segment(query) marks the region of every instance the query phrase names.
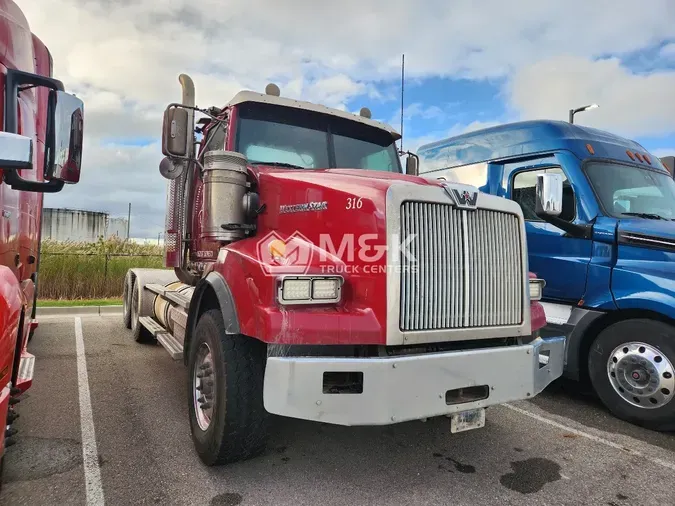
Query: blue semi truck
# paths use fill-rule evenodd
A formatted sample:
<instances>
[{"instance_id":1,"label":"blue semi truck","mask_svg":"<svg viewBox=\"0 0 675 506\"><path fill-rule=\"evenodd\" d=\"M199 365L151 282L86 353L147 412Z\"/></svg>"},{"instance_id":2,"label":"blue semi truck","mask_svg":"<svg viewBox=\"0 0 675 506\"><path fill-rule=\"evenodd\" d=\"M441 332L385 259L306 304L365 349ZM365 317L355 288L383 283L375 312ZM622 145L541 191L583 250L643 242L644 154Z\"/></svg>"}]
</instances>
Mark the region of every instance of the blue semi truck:
<instances>
[{"instance_id":1,"label":"blue semi truck","mask_svg":"<svg viewBox=\"0 0 675 506\"><path fill-rule=\"evenodd\" d=\"M616 416L654 430L675 430L675 180L664 164L636 142L599 130L557 121L527 121L493 127L430 143L418 149L418 163L411 163L407 169L426 177L473 185L481 191L518 201L525 215L530 269L546 281L543 297L547 320L547 331L567 334L565 377L589 381L600 399Z\"/></svg>"}]
</instances>

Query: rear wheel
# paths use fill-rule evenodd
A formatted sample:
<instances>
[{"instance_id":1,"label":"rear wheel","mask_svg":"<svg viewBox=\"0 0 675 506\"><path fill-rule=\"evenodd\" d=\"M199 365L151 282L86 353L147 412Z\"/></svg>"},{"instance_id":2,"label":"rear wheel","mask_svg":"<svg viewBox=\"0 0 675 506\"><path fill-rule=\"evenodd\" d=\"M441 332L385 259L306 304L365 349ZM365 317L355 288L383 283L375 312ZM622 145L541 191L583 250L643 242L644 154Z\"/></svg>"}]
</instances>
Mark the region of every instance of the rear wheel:
<instances>
[{"instance_id":1,"label":"rear wheel","mask_svg":"<svg viewBox=\"0 0 675 506\"><path fill-rule=\"evenodd\" d=\"M131 297L133 290L134 285L132 276L129 274L126 275L123 290L123 320L124 324L127 329L132 329L131 310Z\"/></svg>"},{"instance_id":2,"label":"rear wheel","mask_svg":"<svg viewBox=\"0 0 675 506\"><path fill-rule=\"evenodd\" d=\"M266 358L266 345L255 339L239 335L227 335L220 309L213 309L203 313L197 324L189 350L187 392L188 396L190 427L195 448L201 460L209 466L239 461L256 456L264 451L267 437L269 415L263 406L263 386Z\"/></svg>"},{"instance_id":3,"label":"rear wheel","mask_svg":"<svg viewBox=\"0 0 675 506\"><path fill-rule=\"evenodd\" d=\"M131 327L132 335L135 341L141 343L149 343L154 342L154 336L139 322L140 304L140 291L144 288L137 283L134 283L131 293Z\"/></svg>"},{"instance_id":4,"label":"rear wheel","mask_svg":"<svg viewBox=\"0 0 675 506\"><path fill-rule=\"evenodd\" d=\"M675 328L663 322L645 319L636 319L616 323L603 330L597 337L590 349L588 360L589 373L594 389L607 408L620 418L635 424L654 430L664 431L675 430Z\"/></svg>"}]
</instances>

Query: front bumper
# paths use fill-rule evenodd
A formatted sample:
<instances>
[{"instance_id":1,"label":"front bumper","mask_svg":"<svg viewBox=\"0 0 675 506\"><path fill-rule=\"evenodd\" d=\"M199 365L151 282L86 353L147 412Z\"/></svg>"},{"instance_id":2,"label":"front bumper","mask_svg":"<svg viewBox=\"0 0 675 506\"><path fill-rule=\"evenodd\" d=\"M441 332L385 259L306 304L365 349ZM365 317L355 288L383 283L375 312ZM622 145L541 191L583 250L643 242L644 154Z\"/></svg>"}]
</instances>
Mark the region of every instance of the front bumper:
<instances>
[{"instance_id":1,"label":"front bumper","mask_svg":"<svg viewBox=\"0 0 675 506\"><path fill-rule=\"evenodd\" d=\"M532 397L536 395L562 374L565 343L565 337L552 337L545 339L539 338L525 345L385 358L270 357L267 361L264 383L264 407L271 414L342 425L383 425L449 414ZM363 374L362 393L324 393L324 372L359 372ZM486 385L487 398L459 403L447 403L446 393L459 389Z\"/></svg>"}]
</instances>

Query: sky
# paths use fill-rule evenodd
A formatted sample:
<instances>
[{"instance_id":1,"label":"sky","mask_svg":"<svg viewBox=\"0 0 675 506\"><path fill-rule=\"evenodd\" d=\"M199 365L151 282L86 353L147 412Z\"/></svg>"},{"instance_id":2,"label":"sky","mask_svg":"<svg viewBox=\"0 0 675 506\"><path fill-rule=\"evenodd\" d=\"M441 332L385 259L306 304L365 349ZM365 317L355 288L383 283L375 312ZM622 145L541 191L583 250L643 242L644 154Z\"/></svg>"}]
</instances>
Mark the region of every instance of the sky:
<instances>
[{"instance_id":1,"label":"sky","mask_svg":"<svg viewBox=\"0 0 675 506\"><path fill-rule=\"evenodd\" d=\"M375 117L400 129L400 101L401 55L405 53L404 149L414 149L427 142L500 123L528 119L567 119L568 109L596 102L601 107L577 115L574 122L603 129L639 141L657 157L675 153L675 0L652 0L641 5L635 0L568 0L561 2L534 0L452 0L343 0L339 2L242 0L15 0L24 12L34 33L50 48L54 61L54 75L85 102L85 138L81 182L45 199L45 205L110 212L112 216L126 216L128 204L132 203L131 236L152 237L163 231L166 183L159 173L162 113L167 104L180 99L179 73L188 73L195 82L198 107L221 106L243 88L262 92L269 81L278 84L283 96L308 100L354 112L367 105Z\"/></svg>"}]
</instances>

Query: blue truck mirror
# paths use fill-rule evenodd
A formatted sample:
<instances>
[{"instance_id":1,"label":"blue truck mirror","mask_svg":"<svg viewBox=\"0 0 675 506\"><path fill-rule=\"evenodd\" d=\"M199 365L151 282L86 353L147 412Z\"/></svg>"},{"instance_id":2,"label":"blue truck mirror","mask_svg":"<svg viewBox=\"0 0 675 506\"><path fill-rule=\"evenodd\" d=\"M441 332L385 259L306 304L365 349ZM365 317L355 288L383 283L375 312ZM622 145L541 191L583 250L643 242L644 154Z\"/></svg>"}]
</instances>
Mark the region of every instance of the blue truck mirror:
<instances>
[{"instance_id":1,"label":"blue truck mirror","mask_svg":"<svg viewBox=\"0 0 675 506\"><path fill-rule=\"evenodd\" d=\"M563 177L559 174L550 174L546 173L537 175L536 190L536 215L544 214L551 216L558 216L562 213L563 193Z\"/></svg>"}]
</instances>

